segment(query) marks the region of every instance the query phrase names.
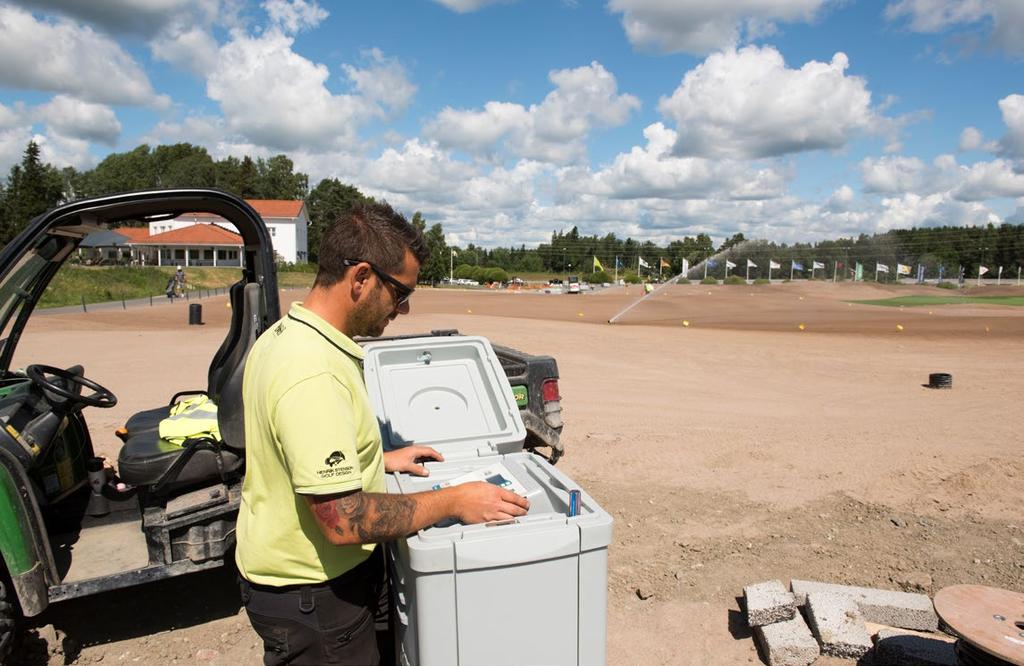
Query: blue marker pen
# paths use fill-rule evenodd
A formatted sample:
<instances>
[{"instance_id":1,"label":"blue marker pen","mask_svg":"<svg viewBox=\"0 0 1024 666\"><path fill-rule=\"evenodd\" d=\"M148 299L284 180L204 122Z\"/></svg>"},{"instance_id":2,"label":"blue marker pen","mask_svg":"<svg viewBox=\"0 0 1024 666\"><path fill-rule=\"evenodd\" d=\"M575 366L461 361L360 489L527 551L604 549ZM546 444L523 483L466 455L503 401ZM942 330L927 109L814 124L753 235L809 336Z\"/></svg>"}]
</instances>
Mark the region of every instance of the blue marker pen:
<instances>
[{"instance_id":1,"label":"blue marker pen","mask_svg":"<svg viewBox=\"0 0 1024 666\"><path fill-rule=\"evenodd\" d=\"M569 490L569 516L572 517L580 515L579 514L581 493L580 490Z\"/></svg>"}]
</instances>

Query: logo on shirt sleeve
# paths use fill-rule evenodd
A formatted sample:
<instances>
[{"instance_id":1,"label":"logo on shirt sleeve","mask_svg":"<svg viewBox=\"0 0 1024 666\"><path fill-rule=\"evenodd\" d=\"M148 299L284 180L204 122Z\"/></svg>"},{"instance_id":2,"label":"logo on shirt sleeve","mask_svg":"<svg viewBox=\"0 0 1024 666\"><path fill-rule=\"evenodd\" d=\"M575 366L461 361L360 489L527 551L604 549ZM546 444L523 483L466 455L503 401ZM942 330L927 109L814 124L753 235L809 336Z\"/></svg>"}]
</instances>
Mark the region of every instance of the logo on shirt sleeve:
<instances>
[{"instance_id":1,"label":"logo on shirt sleeve","mask_svg":"<svg viewBox=\"0 0 1024 666\"><path fill-rule=\"evenodd\" d=\"M333 451L324 461L325 467L316 471L317 475L322 479L343 476L351 474L354 470L353 465L341 465L346 461L346 457L342 451Z\"/></svg>"}]
</instances>

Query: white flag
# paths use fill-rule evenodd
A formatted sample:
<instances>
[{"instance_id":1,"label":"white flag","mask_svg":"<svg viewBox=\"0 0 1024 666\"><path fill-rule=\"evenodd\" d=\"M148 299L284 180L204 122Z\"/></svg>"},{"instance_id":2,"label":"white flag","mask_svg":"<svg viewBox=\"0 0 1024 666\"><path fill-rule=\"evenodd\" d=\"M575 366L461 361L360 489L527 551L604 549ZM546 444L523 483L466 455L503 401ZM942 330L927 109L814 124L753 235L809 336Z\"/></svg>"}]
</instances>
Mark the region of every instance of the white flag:
<instances>
[{"instance_id":1,"label":"white flag","mask_svg":"<svg viewBox=\"0 0 1024 666\"><path fill-rule=\"evenodd\" d=\"M1001 278L1001 275L1003 271L1003 267L1001 266L999 266L998 271L998 277Z\"/></svg>"},{"instance_id":2,"label":"white flag","mask_svg":"<svg viewBox=\"0 0 1024 666\"><path fill-rule=\"evenodd\" d=\"M812 269L824 269L825 265L821 262L813 261L812 265Z\"/></svg>"},{"instance_id":3,"label":"white flag","mask_svg":"<svg viewBox=\"0 0 1024 666\"><path fill-rule=\"evenodd\" d=\"M729 268L733 268L737 267L735 263L727 259L726 261L726 265L727 269Z\"/></svg>"},{"instance_id":4,"label":"white flag","mask_svg":"<svg viewBox=\"0 0 1024 666\"><path fill-rule=\"evenodd\" d=\"M454 258L454 256L458 256L458 252L453 248L452 250L451 248L451 254Z\"/></svg>"},{"instance_id":5,"label":"white flag","mask_svg":"<svg viewBox=\"0 0 1024 666\"><path fill-rule=\"evenodd\" d=\"M781 264L776 262L770 259L769 264L770 269L781 269Z\"/></svg>"},{"instance_id":6,"label":"white flag","mask_svg":"<svg viewBox=\"0 0 1024 666\"><path fill-rule=\"evenodd\" d=\"M989 272L988 268L984 266L980 266L979 271L979 277L983 276L984 275Z\"/></svg>"},{"instance_id":7,"label":"white flag","mask_svg":"<svg viewBox=\"0 0 1024 666\"><path fill-rule=\"evenodd\" d=\"M904 274L909 275L911 270L910 266L897 263L897 274Z\"/></svg>"},{"instance_id":8,"label":"white flag","mask_svg":"<svg viewBox=\"0 0 1024 666\"><path fill-rule=\"evenodd\" d=\"M747 262L747 268L756 268L757 266L752 260L748 259Z\"/></svg>"},{"instance_id":9,"label":"white flag","mask_svg":"<svg viewBox=\"0 0 1024 666\"><path fill-rule=\"evenodd\" d=\"M640 257L638 257L639 266L642 267L648 268L650 267L648 263Z\"/></svg>"},{"instance_id":10,"label":"white flag","mask_svg":"<svg viewBox=\"0 0 1024 666\"><path fill-rule=\"evenodd\" d=\"M883 273L889 273L889 267L886 265L878 263L876 263L876 272Z\"/></svg>"}]
</instances>

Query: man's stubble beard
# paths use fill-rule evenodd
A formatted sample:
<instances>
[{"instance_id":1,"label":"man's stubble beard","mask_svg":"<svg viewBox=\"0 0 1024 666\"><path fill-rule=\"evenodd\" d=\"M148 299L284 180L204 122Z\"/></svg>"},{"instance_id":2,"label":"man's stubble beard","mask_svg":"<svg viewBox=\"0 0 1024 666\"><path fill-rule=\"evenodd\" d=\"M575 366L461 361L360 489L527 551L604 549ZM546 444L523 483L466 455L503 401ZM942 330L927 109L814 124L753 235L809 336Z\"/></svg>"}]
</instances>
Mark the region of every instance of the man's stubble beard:
<instances>
[{"instance_id":1,"label":"man's stubble beard","mask_svg":"<svg viewBox=\"0 0 1024 666\"><path fill-rule=\"evenodd\" d=\"M377 294L375 299L360 306L353 312L351 320L351 330L353 336L372 337L377 337L381 335L390 320L390 312L383 307L386 294ZM385 291L381 287L376 291Z\"/></svg>"}]
</instances>

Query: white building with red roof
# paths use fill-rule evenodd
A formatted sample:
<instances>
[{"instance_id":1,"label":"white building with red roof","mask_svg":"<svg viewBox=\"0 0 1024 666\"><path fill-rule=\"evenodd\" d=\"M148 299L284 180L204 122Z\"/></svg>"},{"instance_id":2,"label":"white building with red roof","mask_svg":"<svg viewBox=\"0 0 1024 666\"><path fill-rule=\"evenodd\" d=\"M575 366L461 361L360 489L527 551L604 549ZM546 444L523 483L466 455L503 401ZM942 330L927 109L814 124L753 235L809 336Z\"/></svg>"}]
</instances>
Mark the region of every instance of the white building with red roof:
<instances>
[{"instance_id":1,"label":"white building with red roof","mask_svg":"<svg viewBox=\"0 0 1024 666\"><path fill-rule=\"evenodd\" d=\"M208 213L186 213L173 219L150 222L147 235L140 237L138 228L121 228L114 231L131 236L129 243L137 252L140 263L152 265L209 266L240 266L244 244L235 227L219 216ZM273 247L280 260L291 263L304 263L308 261L308 217L304 201L280 200L246 200L263 219L269 231Z\"/></svg>"}]
</instances>

